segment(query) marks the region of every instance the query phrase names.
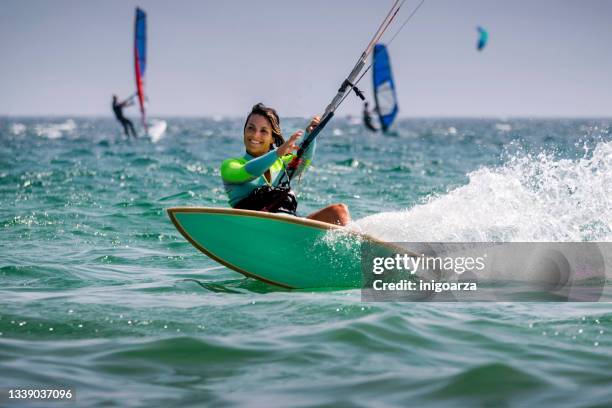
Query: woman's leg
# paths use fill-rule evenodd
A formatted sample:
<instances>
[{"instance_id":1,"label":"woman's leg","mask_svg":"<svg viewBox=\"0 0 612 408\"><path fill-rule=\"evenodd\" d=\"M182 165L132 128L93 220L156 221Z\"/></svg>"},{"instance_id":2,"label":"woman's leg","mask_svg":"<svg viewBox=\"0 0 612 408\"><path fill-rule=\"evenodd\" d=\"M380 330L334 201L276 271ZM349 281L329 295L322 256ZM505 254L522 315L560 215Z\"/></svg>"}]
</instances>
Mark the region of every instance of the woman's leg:
<instances>
[{"instance_id":1,"label":"woman's leg","mask_svg":"<svg viewBox=\"0 0 612 408\"><path fill-rule=\"evenodd\" d=\"M345 204L338 203L330 205L313 213L306 217L306 218L320 221L328 223L342 226L346 225L351 221L350 214L348 208Z\"/></svg>"}]
</instances>

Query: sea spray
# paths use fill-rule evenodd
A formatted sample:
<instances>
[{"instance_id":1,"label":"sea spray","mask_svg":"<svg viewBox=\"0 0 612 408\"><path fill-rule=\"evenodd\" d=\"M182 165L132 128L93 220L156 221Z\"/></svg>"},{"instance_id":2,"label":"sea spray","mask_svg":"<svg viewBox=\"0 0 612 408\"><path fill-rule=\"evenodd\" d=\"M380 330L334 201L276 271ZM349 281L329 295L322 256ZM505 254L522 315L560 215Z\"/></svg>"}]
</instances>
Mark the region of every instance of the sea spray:
<instances>
[{"instance_id":1,"label":"sea spray","mask_svg":"<svg viewBox=\"0 0 612 408\"><path fill-rule=\"evenodd\" d=\"M451 242L468 241L504 241L509 242L534 241L612 241L612 142L599 141L592 151L586 150L584 156L576 159L557 159L554 153L544 151L534 154L519 151L508 157L500 167L482 167L468 174L468 183L443 195L431 196L423 203L403 211L379 213L356 221L356 227L365 232L387 241L447 241Z\"/></svg>"},{"instance_id":2,"label":"sea spray","mask_svg":"<svg viewBox=\"0 0 612 408\"><path fill-rule=\"evenodd\" d=\"M73 134L78 127L73 119L69 119L61 123L43 124L36 125L34 129L36 134L39 136L48 138L49 139L55 139L62 138L66 134Z\"/></svg>"}]
</instances>

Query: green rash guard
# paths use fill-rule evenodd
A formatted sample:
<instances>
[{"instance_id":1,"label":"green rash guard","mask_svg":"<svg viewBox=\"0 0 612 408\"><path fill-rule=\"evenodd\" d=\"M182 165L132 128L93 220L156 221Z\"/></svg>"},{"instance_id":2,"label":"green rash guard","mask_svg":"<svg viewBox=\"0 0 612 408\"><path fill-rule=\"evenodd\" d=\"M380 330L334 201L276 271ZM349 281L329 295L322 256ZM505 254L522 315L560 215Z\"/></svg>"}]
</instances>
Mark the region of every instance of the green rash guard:
<instances>
[{"instance_id":1,"label":"green rash guard","mask_svg":"<svg viewBox=\"0 0 612 408\"><path fill-rule=\"evenodd\" d=\"M250 194L256 188L267 184L276 185L279 177L284 171L283 166L286 166L295 156L295 154L288 154L279 158L275 149L265 154L256 158L247 153L243 157L237 158L232 158L224 160L221 166L220 171L224 186L229 199L229 204L233 207L239 202ZM314 155L316 141L313 141L302 157L303 161L299 166L297 170L296 175L300 174L311 162ZM267 182L264 174L268 169L270 170L272 183Z\"/></svg>"}]
</instances>

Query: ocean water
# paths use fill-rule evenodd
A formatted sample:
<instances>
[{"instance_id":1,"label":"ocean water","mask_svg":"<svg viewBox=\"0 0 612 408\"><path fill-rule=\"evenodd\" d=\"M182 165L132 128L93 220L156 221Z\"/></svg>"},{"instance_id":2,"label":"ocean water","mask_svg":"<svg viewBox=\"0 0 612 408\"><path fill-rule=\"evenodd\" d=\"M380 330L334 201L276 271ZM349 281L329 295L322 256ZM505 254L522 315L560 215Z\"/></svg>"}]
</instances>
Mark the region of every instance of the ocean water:
<instances>
[{"instance_id":1,"label":"ocean water","mask_svg":"<svg viewBox=\"0 0 612 408\"><path fill-rule=\"evenodd\" d=\"M588 407L612 405L612 305L604 303L362 303L359 290L324 292L291 292L245 278L205 257L180 236L166 216L165 208L173 206L227 206L217 167L224 158L242 154L242 119L167 119L168 127L162 138L125 140L112 119L58 118L0 118L0 389L70 387L76 391L77 406L431 406L527 406ZM396 137L367 133L355 119L335 118L320 138L314 165L298 186L302 214L336 201L348 204L355 220L352 227L388 241L612 241L612 120L418 119L400 121ZM282 123L286 133L305 125L306 118L287 118Z\"/></svg>"}]
</instances>

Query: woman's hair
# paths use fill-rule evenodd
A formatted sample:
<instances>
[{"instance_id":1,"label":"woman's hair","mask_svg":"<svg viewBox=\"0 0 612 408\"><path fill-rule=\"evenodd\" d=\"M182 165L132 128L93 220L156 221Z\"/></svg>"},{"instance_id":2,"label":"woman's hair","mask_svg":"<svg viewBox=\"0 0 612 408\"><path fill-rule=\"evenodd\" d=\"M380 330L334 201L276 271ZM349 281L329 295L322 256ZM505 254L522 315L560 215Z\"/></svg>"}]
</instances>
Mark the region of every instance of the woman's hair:
<instances>
[{"instance_id":1,"label":"woman's hair","mask_svg":"<svg viewBox=\"0 0 612 408\"><path fill-rule=\"evenodd\" d=\"M284 139L281 133L280 124L280 120L278 115L275 109L266 106L262 103L258 103L252 107L251 111L247 117L244 125L243 132L245 131L250 117L255 114L260 115L267 118L270 123L275 146L278 147L284 143Z\"/></svg>"}]
</instances>

